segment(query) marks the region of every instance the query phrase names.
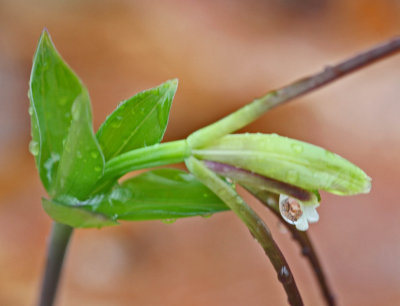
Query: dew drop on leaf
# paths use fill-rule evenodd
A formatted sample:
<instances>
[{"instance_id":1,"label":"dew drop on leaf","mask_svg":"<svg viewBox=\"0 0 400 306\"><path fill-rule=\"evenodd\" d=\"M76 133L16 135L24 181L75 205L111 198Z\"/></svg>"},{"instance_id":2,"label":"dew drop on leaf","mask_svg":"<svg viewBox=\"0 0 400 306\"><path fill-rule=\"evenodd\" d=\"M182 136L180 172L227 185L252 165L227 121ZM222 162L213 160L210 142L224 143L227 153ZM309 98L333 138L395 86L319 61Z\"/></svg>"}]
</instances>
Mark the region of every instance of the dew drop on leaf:
<instances>
[{"instance_id":1,"label":"dew drop on leaf","mask_svg":"<svg viewBox=\"0 0 400 306\"><path fill-rule=\"evenodd\" d=\"M122 118L121 116L117 116L113 122L111 123L111 127L114 128L119 128L121 126L122 122Z\"/></svg>"},{"instance_id":2,"label":"dew drop on leaf","mask_svg":"<svg viewBox=\"0 0 400 306\"><path fill-rule=\"evenodd\" d=\"M297 171L293 170L291 170L287 171L287 173L286 178L289 183L296 183L298 180L298 175Z\"/></svg>"},{"instance_id":3,"label":"dew drop on leaf","mask_svg":"<svg viewBox=\"0 0 400 306\"><path fill-rule=\"evenodd\" d=\"M91 157L94 159L98 158L99 155L98 152L94 151L91 152Z\"/></svg>"},{"instance_id":4,"label":"dew drop on leaf","mask_svg":"<svg viewBox=\"0 0 400 306\"><path fill-rule=\"evenodd\" d=\"M330 158L334 158L335 156L335 154L327 150L325 150L325 155Z\"/></svg>"},{"instance_id":5,"label":"dew drop on leaf","mask_svg":"<svg viewBox=\"0 0 400 306\"><path fill-rule=\"evenodd\" d=\"M303 150L303 146L300 144L295 143L291 145L292 148L295 153L301 153Z\"/></svg>"},{"instance_id":6,"label":"dew drop on leaf","mask_svg":"<svg viewBox=\"0 0 400 306\"><path fill-rule=\"evenodd\" d=\"M29 149L30 153L34 156L37 156L39 153L39 146L38 142L37 142L33 140L31 141L30 141L29 145Z\"/></svg>"},{"instance_id":7,"label":"dew drop on leaf","mask_svg":"<svg viewBox=\"0 0 400 306\"><path fill-rule=\"evenodd\" d=\"M60 106L62 106L66 105L67 101L67 99L65 98L60 98L58 102Z\"/></svg>"},{"instance_id":8,"label":"dew drop on leaf","mask_svg":"<svg viewBox=\"0 0 400 306\"><path fill-rule=\"evenodd\" d=\"M171 224L175 222L176 222L176 218L170 218L161 220L163 223L167 224Z\"/></svg>"},{"instance_id":9,"label":"dew drop on leaf","mask_svg":"<svg viewBox=\"0 0 400 306\"><path fill-rule=\"evenodd\" d=\"M101 171L101 167L97 166L95 166L94 169L94 171L99 172Z\"/></svg>"},{"instance_id":10,"label":"dew drop on leaf","mask_svg":"<svg viewBox=\"0 0 400 306\"><path fill-rule=\"evenodd\" d=\"M31 105L28 109L28 112L31 117L33 114L33 108Z\"/></svg>"},{"instance_id":11,"label":"dew drop on leaf","mask_svg":"<svg viewBox=\"0 0 400 306\"><path fill-rule=\"evenodd\" d=\"M79 120L80 114L80 110L79 105L78 103L74 103L72 107L71 113L72 115L72 119L75 120ZM78 102L77 100L76 102Z\"/></svg>"}]
</instances>

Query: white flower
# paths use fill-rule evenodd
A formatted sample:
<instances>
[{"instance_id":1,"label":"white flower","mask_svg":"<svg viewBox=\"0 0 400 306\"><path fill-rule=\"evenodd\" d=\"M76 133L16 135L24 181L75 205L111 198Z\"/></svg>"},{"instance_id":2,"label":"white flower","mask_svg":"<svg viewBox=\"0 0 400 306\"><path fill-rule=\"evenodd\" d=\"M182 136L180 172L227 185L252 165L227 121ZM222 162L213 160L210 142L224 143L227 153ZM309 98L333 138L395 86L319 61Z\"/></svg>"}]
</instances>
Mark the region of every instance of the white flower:
<instances>
[{"instance_id":1,"label":"white flower","mask_svg":"<svg viewBox=\"0 0 400 306\"><path fill-rule=\"evenodd\" d=\"M305 204L298 200L287 196L288 195L281 194L279 200L279 209L282 216L284 220L290 224L294 224L298 230L305 231L308 229L308 222L313 223L319 221L319 216L316 210L320 203L310 204Z\"/></svg>"}]
</instances>

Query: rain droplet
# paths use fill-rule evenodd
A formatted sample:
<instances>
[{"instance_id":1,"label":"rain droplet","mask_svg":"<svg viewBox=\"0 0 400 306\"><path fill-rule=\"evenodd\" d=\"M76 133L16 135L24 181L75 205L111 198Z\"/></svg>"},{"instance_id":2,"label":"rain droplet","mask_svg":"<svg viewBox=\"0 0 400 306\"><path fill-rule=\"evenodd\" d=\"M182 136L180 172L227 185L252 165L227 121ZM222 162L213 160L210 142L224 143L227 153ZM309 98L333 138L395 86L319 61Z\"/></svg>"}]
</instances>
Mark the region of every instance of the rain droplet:
<instances>
[{"instance_id":1,"label":"rain droplet","mask_svg":"<svg viewBox=\"0 0 400 306\"><path fill-rule=\"evenodd\" d=\"M203 193L203 197L206 198L210 197L209 196L207 193Z\"/></svg>"},{"instance_id":2,"label":"rain droplet","mask_svg":"<svg viewBox=\"0 0 400 306\"><path fill-rule=\"evenodd\" d=\"M176 222L176 218L170 218L161 220L163 223L167 224L171 224L175 222Z\"/></svg>"},{"instance_id":3,"label":"rain droplet","mask_svg":"<svg viewBox=\"0 0 400 306\"><path fill-rule=\"evenodd\" d=\"M119 128L121 126L122 122L122 118L121 116L117 116L113 122L111 123L111 127L114 128Z\"/></svg>"},{"instance_id":4,"label":"rain droplet","mask_svg":"<svg viewBox=\"0 0 400 306\"><path fill-rule=\"evenodd\" d=\"M336 155L335 154L327 150L325 150L325 155L328 157L332 158Z\"/></svg>"},{"instance_id":5,"label":"rain droplet","mask_svg":"<svg viewBox=\"0 0 400 306\"><path fill-rule=\"evenodd\" d=\"M289 183L296 183L298 179L298 175L297 171L293 170L289 170L287 173L286 178Z\"/></svg>"},{"instance_id":6,"label":"rain droplet","mask_svg":"<svg viewBox=\"0 0 400 306\"><path fill-rule=\"evenodd\" d=\"M290 283L291 281L291 275L287 267L285 266L283 266L278 274L278 278L281 283L286 284Z\"/></svg>"},{"instance_id":7,"label":"rain droplet","mask_svg":"<svg viewBox=\"0 0 400 306\"><path fill-rule=\"evenodd\" d=\"M67 101L67 99L65 98L60 98L59 101L59 105L62 106L66 105Z\"/></svg>"},{"instance_id":8,"label":"rain droplet","mask_svg":"<svg viewBox=\"0 0 400 306\"><path fill-rule=\"evenodd\" d=\"M33 114L33 108L31 105L28 109L28 112L31 117Z\"/></svg>"},{"instance_id":9,"label":"rain droplet","mask_svg":"<svg viewBox=\"0 0 400 306\"><path fill-rule=\"evenodd\" d=\"M77 158L80 159L82 158L82 153L79 151L77 151Z\"/></svg>"},{"instance_id":10,"label":"rain droplet","mask_svg":"<svg viewBox=\"0 0 400 306\"><path fill-rule=\"evenodd\" d=\"M91 157L95 159L98 158L99 155L98 152L94 151L91 152Z\"/></svg>"},{"instance_id":11,"label":"rain droplet","mask_svg":"<svg viewBox=\"0 0 400 306\"><path fill-rule=\"evenodd\" d=\"M291 146L294 152L297 153L301 153L303 151L303 147L302 145L297 143L293 143Z\"/></svg>"},{"instance_id":12,"label":"rain droplet","mask_svg":"<svg viewBox=\"0 0 400 306\"><path fill-rule=\"evenodd\" d=\"M31 141L30 141L29 145L29 149L30 153L34 156L37 156L39 153L39 143L33 140Z\"/></svg>"},{"instance_id":13,"label":"rain droplet","mask_svg":"<svg viewBox=\"0 0 400 306\"><path fill-rule=\"evenodd\" d=\"M94 169L94 171L99 172L101 171L101 167L97 166L95 166Z\"/></svg>"},{"instance_id":14,"label":"rain droplet","mask_svg":"<svg viewBox=\"0 0 400 306\"><path fill-rule=\"evenodd\" d=\"M72 115L72 119L74 120L78 120L80 115L80 112L79 103L74 103L72 107L71 113ZM77 100L76 102L78 102Z\"/></svg>"}]
</instances>

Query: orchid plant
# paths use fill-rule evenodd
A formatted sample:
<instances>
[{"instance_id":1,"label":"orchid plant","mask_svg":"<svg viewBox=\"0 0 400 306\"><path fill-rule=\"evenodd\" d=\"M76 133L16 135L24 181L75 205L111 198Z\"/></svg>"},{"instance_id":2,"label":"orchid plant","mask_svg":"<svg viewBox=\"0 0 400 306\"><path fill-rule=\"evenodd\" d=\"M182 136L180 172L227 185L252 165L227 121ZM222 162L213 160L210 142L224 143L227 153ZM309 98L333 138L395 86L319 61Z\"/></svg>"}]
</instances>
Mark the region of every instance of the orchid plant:
<instances>
[{"instance_id":1,"label":"orchid plant","mask_svg":"<svg viewBox=\"0 0 400 306\"><path fill-rule=\"evenodd\" d=\"M319 217L316 209L320 204L319 189L338 195L350 195L370 192L371 180L362 170L345 159L320 147L274 134L231 134L255 120L271 108L325 84L382 56L370 53L370 58L354 58L345 62L353 64L340 74L336 70L342 64L263 96L224 118L195 132L182 140L160 143L167 126L169 113L178 84L176 79L168 81L154 88L142 92L121 103L107 118L96 133L93 131L90 98L86 88L57 52L48 33L45 29L42 34L34 57L29 92L32 139L29 148L35 159L40 178L48 194L42 201L43 208L54 221L39 305L53 305L64 256L73 228L105 227L118 224L119 220L139 221L156 220L172 221L182 217L205 216L231 210L240 218L263 248L277 272L287 294L290 304L301 305L302 301L288 265L265 224L236 191L236 185L240 184L284 220L303 248L308 248L310 261L319 279L328 304L333 305L334 301L306 232L309 223L318 221ZM160 168L152 169L120 182L122 176L131 171L181 163L185 162L188 172L174 168Z\"/></svg>"}]
</instances>

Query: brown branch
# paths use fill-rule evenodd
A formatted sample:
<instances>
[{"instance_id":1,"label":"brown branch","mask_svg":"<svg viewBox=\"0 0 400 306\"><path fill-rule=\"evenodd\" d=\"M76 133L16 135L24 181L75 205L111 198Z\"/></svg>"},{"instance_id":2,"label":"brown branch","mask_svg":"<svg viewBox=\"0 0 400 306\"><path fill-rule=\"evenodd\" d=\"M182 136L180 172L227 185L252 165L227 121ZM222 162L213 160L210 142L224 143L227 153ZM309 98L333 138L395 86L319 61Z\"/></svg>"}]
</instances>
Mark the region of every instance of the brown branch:
<instances>
[{"instance_id":1,"label":"brown branch","mask_svg":"<svg viewBox=\"0 0 400 306\"><path fill-rule=\"evenodd\" d=\"M300 188L262 176L244 169L238 168L231 165L210 161L203 161L206 167L220 175L227 177L241 185L261 202L277 216L291 233L293 238L300 245L302 253L308 260L317 278L321 290L328 306L335 306L334 297L325 277L323 270L311 241L308 236L307 232L298 231L295 226L291 225L284 221L279 211L278 202L278 194L282 193L291 195L301 200L309 197L306 190L301 190Z\"/></svg>"},{"instance_id":2,"label":"brown branch","mask_svg":"<svg viewBox=\"0 0 400 306\"><path fill-rule=\"evenodd\" d=\"M314 90L368 65L400 51L400 36L393 39L359 54L336 65L327 67L321 72L311 76L302 79L274 91L269 92L264 96L257 99L218 121L199 130L190 135L187 140L191 148L199 148L204 146L213 140L242 128L255 120L268 110Z\"/></svg>"},{"instance_id":3,"label":"brown branch","mask_svg":"<svg viewBox=\"0 0 400 306\"><path fill-rule=\"evenodd\" d=\"M314 90L340 78L386 57L394 54L400 51L400 37L397 37L356 55L334 66L328 66L321 72L311 76L302 79L280 89L275 92L275 96L270 99L269 105L268 109L286 102Z\"/></svg>"},{"instance_id":4,"label":"brown branch","mask_svg":"<svg viewBox=\"0 0 400 306\"><path fill-rule=\"evenodd\" d=\"M194 174L197 178L201 182L211 190L243 221L249 230L251 234L261 246L268 257L278 275L278 278L286 292L289 304L295 306L299 306L303 305L302 299L289 266L284 256L275 242L267 226L257 214L236 192L233 188L229 187L227 183L204 165L205 164L192 157L185 160L186 165L190 172Z\"/></svg>"},{"instance_id":5,"label":"brown branch","mask_svg":"<svg viewBox=\"0 0 400 306\"><path fill-rule=\"evenodd\" d=\"M252 188L248 186L243 186L252 194L262 203L276 215L276 216L288 230L291 233L292 237L300 246L302 255L306 257L308 260L318 281L319 286L326 302L328 306L335 306L336 304L333 292L330 288L316 252L310 239L306 231L298 231L293 225L289 224L281 217L277 203L278 201L277 196L266 192L259 192Z\"/></svg>"}]
</instances>

